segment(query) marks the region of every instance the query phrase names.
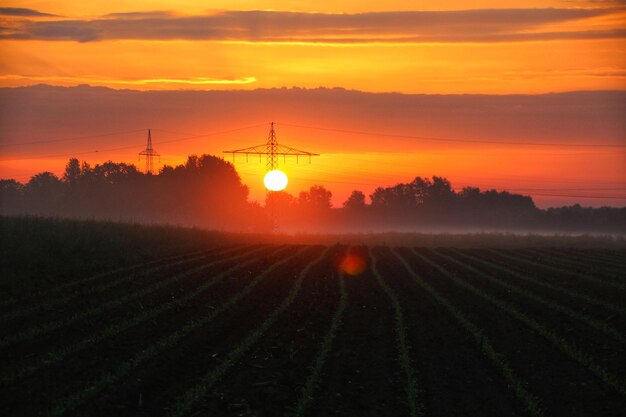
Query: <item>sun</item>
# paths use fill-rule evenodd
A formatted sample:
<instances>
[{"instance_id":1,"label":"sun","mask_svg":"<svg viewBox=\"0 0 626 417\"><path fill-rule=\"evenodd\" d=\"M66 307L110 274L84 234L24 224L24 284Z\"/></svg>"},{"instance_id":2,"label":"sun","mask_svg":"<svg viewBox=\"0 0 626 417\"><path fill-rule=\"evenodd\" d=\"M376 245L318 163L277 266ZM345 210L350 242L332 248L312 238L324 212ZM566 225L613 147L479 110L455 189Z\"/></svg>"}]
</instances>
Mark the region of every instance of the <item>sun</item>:
<instances>
[{"instance_id":1,"label":"sun","mask_svg":"<svg viewBox=\"0 0 626 417\"><path fill-rule=\"evenodd\" d=\"M267 173L264 178L264 184L267 189L271 191L279 191L284 190L288 183L288 178L286 174L279 170L272 170Z\"/></svg>"}]
</instances>

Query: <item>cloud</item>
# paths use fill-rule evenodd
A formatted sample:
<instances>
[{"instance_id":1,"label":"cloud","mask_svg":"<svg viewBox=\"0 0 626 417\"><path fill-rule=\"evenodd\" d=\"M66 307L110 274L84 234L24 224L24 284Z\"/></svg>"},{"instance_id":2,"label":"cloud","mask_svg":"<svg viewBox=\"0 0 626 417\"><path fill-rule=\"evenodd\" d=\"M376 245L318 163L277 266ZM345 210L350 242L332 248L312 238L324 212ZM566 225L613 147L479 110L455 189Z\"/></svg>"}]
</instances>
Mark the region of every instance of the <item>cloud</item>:
<instances>
[{"instance_id":1,"label":"cloud","mask_svg":"<svg viewBox=\"0 0 626 417\"><path fill-rule=\"evenodd\" d=\"M145 11L143 12L134 12L114 13L110 13L103 16L104 18L121 19L134 19L157 18L174 16L174 12L164 11Z\"/></svg>"},{"instance_id":2,"label":"cloud","mask_svg":"<svg viewBox=\"0 0 626 417\"><path fill-rule=\"evenodd\" d=\"M266 11L228 11L199 16L178 16L167 12L118 13L91 20L24 21L9 30L0 31L0 39L72 40L82 42L125 39L148 40L203 40L226 41L358 43L377 42L483 42L573 39L626 38L626 30L583 30L575 32L537 31L545 25L609 15L622 11L614 8L594 9L487 9L481 10L377 12L353 14L336 14Z\"/></svg>"},{"instance_id":3,"label":"cloud","mask_svg":"<svg viewBox=\"0 0 626 417\"><path fill-rule=\"evenodd\" d=\"M583 91L566 93L530 95L437 95L382 93L367 93L336 88L303 89L298 88L216 91L147 91L119 90L83 86L65 87L39 86L0 89L0 132L26 132L22 135L11 135L29 142L34 137L44 137L50 130L71 132L82 129L86 132L108 131L113 126L154 126L175 131L185 126L198 132L218 131L215 126L237 126L243 119L246 124L275 120L280 124L287 123L353 130L386 131L380 126L394 126L393 132L400 134L484 140L587 143L591 141L624 144L626 120L623 116L626 99L626 91ZM317 131L311 133L303 147L318 144L326 148L338 149L345 146L331 134L321 135ZM371 139L366 150L383 151L388 149L389 142Z\"/></svg>"},{"instance_id":4,"label":"cloud","mask_svg":"<svg viewBox=\"0 0 626 417\"><path fill-rule=\"evenodd\" d=\"M15 8L7 7L5 8L0 8L0 15L8 16L33 17L52 17L57 15L40 12L36 10L25 8Z\"/></svg>"},{"instance_id":5,"label":"cloud","mask_svg":"<svg viewBox=\"0 0 626 417\"><path fill-rule=\"evenodd\" d=\"M139 79L116 79L106 78L84 77L43 76L25 76L14 74L0 75L0 80L26 80L44 83L75 83L99 85L101 84L110 85L135 86L144 85L171 85L182 84L194 86L207 85L235 85L250 84L257 81L255 77L225 78L194 77L188 78L161 78Z\"/></svg>"},{"instance_id":6,"label":"cloud","mask_svg":"<svg viewBox=\"0 0 626 417\"><path fill-rule=\"evenodd\" d=\"M563 2L570 3L578 3L578 4L582 3L586 5L592 4L595 5L599 4L604 5L626 5L626 0L562 0Z\"/></svg>"}]
</instances>

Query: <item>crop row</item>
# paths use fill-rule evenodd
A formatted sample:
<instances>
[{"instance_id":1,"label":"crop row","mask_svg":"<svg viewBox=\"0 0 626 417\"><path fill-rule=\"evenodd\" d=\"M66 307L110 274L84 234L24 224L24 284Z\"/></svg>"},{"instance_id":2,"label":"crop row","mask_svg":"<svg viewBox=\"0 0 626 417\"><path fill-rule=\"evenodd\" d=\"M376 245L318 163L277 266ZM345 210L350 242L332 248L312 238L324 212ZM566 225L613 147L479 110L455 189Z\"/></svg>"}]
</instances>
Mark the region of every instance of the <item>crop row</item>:
<instances>
[{"instance_id":1,"label":"crop row","mask_svg":"<svg viewBox=\"0 0 626 417\"><path fill-rule=\"evenodd\" d=\"M278 318L293 302L300 291L303 279L307 276L310 270L314 265L323 261L328 251L327 247L318 257L305 265L295 281L294 281L288 294L278 306L252 331L238 344L234 346L225 359L215 368L208 371L197 384L185 392L175 403L168 415L170 417L181 417L187 414L197 401L204 397L245 352L247 352L251 347L275 322Z\"/></svg>"},{"instance_id":2,"label":"crop row","mask_svg":"<svg viewBox=\"0 0 626 417\"><path fill-rule=\"evenodd\" d=\"M622 377L614 374L604 367L598 364L590 355L560 336L552 329L545 325L541 324L510 304L486 293L473 285L462 279L432 260L415 251L415 255L425 262L429 264L453 282L479 297L506 313L528 327L536 333L544 338L567 356L583 365L605 383L621 394L626 395L626 384Z\"/></svg>"},{"instance_id":3,"label":"crop row","mask_svg":"<svg viewBox=\"0 0 626 417\"><path fill-rule=\"evenodd\" d=\"M153 275L163 270L175 267L180 267L198 260L205 259L207 254L203 253L172 262L168 262L117 278L108 280L100 285L92 286L88 286L80 291L76 291L39 302L29 302L22 307L8 312L0 316L0 322L4 322L33 314L40 314L56 307L66 305L77 299L103 293L111 289L133 281L140 277ZM79 285L85 284L109 275L110 274L101 274L69 283L68 283L65 289ZM237 249L235 247L217 252L217 256L222 256ZM42 294L46 295L50 292L43 292ZM0 341L1 347L5 341ZM30 330L23 333L28 333L33 330L29 329ZM58 291L62 290L59 286Z\"/></svg>"},{"instance_id":4,"label":"crop row","mask_svg":"<svg viewBox=\"0 0 626 417\"><path fill-rule=\"evenodd\" d=\"M475 256L471 255L459 250L452 250L456 255L479 263L489 268L505 274L508 276L512 276L522 281L529 282L533 284L565 295L576 300L585 302L593 305L600 306L619 314L626 315L626 309L619 305L610 302L570 288L561 286L554 284L547 280L533 278L530 274L518 272L510 267L503 266L497 263Z\"/></svg>"},{"instance_id":5,"label":"crop row","mask_svg":"<svg viewBox=\"0 0 626 417\"><path fill-rule=\"evenodd\" d=\"M445 259L455 264L497 286L504 288L512 293L533 301L546 307L551 310L561 313L571 318L582 322L589 326L610 336L622 343L626 344L626 336L616 329L608 324L604 321L594 319L583 313L544 298L532 292L510 284L506 281L498 278L494 275L489 274L475 268L468 264L439 252L435 252Z\"/></svg>"},{"instance_id":6,"label":"crop row","mask_svg":"<svg viewBox=\"0 0 626 417\"><path fill-rule=\"evenodd\" d=\"M583 269L588 270L595 274L612 277L621 273L626 266L617 266L605 261L601 261L597 259L593 260L585 259L564 257L561 253L556 253L551 251L532 249L521 251L524 255L528 254L532 257L542 259L550 263L553 263L565 268L572 268L576 270Z\"/></svg>"},{"instance_id":7,"label":"crop row","mask_svg":"<svg viewBox=\"0 0 626 417\"><path fill-rule=\"evenodd\" d=\"M561 267L551 265L524 257L517 254L513 255L500 250L489 250L489 252L507 259L530 266L555 272L559 274L563 274L574 277L582 281L602 287L620 290L626 290L626 284L612 281L595 277L588 274L575 271Z\"/></svg>"},{"instance_id":8,"label":"crop row","mask_svg":"<svg viewBox=\"0 0 626 417\"><path fill-rule=\"evenodd\" d=\"M329 328L324 337L311 367L311 372L307 378L305 383L300 392L298 400L294 409L293 417L304 417L307 409L310 405L314 398L315 391L318 387L324 365L332 348L333 342L336 337L341 324L342 317L347 307L348 299L348 295L345 286L343 272L337 274L340 292L340 300L332 318Z\"/></svg>"},{"instance_id":9,"label":"crop row","mask_svg":"<svg viewBox=\"0 0 626 417\"><path fill-rule=\"evenodd\" d=\"M115 369L103 373L82 389L58 401L48 414L52 416L60 416L77 407L108 387L119 381L133 371L162 352L173 347L191 333L208 324L220 315L235 306L240 300L246 296L263 280L278 268L302 253L307 248L302 248L292 255L285 257L274 263L250 282L245 287L213 309L208 311L202 312L197 316L183 325L177 330L150 344L130 358L120 363Z\"/></svg>"},{"instance_id":10,"label":"crop row","mask_svg":"<svg viewBox=\"0 0 626 417\"><path fill-rule=\"evenodd\" d=\"M608 266L622 269L626 268L626 252L622 251L621 253L609 254L597 251L593 251L593 253L589 253L589 251L578 250L574 249L564 250L562 249L557 252L572 259L583 260L587 262L593 262L595 263L600 262ZM555 249L550 251L555 253Z\"/></svg>"},{"instance_id":11,"label":"crop row","mask_svg":"<svg viewBox=\"0 0 626 417\"><path fill-rule=\"evenodd\" d=\"M186 258L192 258L207 252L203 250L171 256L164 257L153 260L133 264L128 266L124 266L67 282L63 283L56 283L52 286L48 288L36 290L25 298L20 298L14 297L6 299L0 301L0 307L5 307L20 303L29 303L34 297L46 296L53 293L58 293L67 290L118 274L123 273L128 273L136 270L143 269L162 263L165 263L177 260L182 260ZM5 320L4 315L1 315L0 321Z\"/></svg>"},{"instance_id":12,"label":"crop row","mask_svg":"<svg viewBox=\"0 0 626 417\"><path fill-rule=\"evenodd\" d=\"M209 267L246 258L245 260L213 276L194 289L179 298L173 299L157 307L146 310L127 319L113 324L85 337L79 341L43 355L38 358L31 363L8 372L0 376L0 384L9 384L18 379L31 375L45 367L61 362L69 356L141 324L147 322L164 313L185 305L220 282L225 278L232 275L258 261L259 257L249 257L261 249L256 249L189 270L177 275L180 280ZM280 248L268 255L272 256L286 249Z\"/></svg>"},{"instance_id":13,"label":"crop row","mask_svg":"<svg viewBox=\"0 0 626 417\"><path fill-rule=\"evenodd\" d=\"M124 305L133 300L139 299L155 292L174 283L178 282L187 277L225 262L236 260L242 258L251 253L260 250L258 249L236 255L230 258L220 259L219 256L225 255L228 252L232 252L232 249L218 253L218 261L203 264L199 266L174 275L168 278L160 280L145 286L139 290L130 293L120 297L114 298L106 302L102 303L83 311L77 312L68 317L36 325L26 329L18 333L8 335L0 340L0 348L4 348L13 344L25 341L44 334L70 325L80 320L83 320L95 316ZM132 276L121 278L124 280L133 280ZM100 287L106 286L108 290L112 286L106 284Z\"/></svg>"},{"instance_id":14,"label":"crop row","mask_svg":"<svg viewBox=\"0 0 626 417\"><path fill-rule=\"evenodd\" d=\"M576 290L530 276L494 262L456 250L435 250L426 255L412 248L410 257L391 248L392 259L403 268L412 282L446 311L459 327L469 334L479 350L488 360L530 415L537 417L545 415L540 401L504 354L496 350L494 342L466 312L436 286L429 283L410 261L417 260L429 266L451 283L512 318L559 350L564 356L577 362L606 385L626 397L626 384L622 377L596 361L590 354L562 336L554 329L510 303L463 278L444 263L456 266L490 288L500 288L522 300L568 317L608 336L622 344L626 343L626 336L606 322L589 316L583 309L575 310L543 295L512 283L501 275L516 277L517 282L529 282L538 287L546 288L577 301L606 307L617 314L624 314L624 308ZM76 321L96 315L149 295L166 286L209 268L229 262L237 263L213 275L195 288L187 291L182 296L96 331L76 342L41 356L30 363L0 375L0 384L7 385L31 375L50 365L61 363L71 355L122 333L167 312L185 305L217 284L259 260L259 247L224 258L234 248L216 252L217 260L186 270L170 277L160 279L141 289L56 321L50 322L1 339L0 348L67 326ZM199 310L195 317L182 323L179 328L145 345L107 371L97 376L90 382L56 402L49 409L49 416L60 416L75 410L98 394L119 383L148 362L181 343L188 337L237 305L261 283L287 263L306 253L313 254L313 248L304 247L273 263L213 309ZM283 299L257 325L234 344L221 362L204 373L193 385L176 398L167 412L170 417L188 415L239 362L293 304L300 293L303 280L309 276L312 268L328 260L329 247L304 264ZM385 281L386 271L379 267L377 256L369 249L369 269L392 308L394 320L395 346L403 380L408 415L413 417L427 414L415 364L429 359L412 356L408 338L405 311L395 290ZM295 417L305 417L323 383L325 366L339 332L350 332L340 325L349 302L343 274L337 273L337 281L340 292L339 302L313 358L309 373L292 409ZM515 261L537 268L564 271L566 270L524 258L515 257ZM596 285L604 280L577 273L578 278L585 276L589 284ZM494 252L505 258L509 255L500 251ZM176 260L173 265L183 265L184 261ZM272 254L284 251L284 246Z\"/></svg>"},{"instance_id":15,"label":"crop row","mask_svg":"<svg viewBox=\"0 0 626 417\"><path fill-rule=\"evenodd\" d=\"M397 251L392 250L393 254L404 267L408 273L417 285L431 295L442 307L448 311L461 327L471 334L479 347L492 362L501 375L513 390L516 396L525 406L532 416L538 417L544 415L542 410L536 397L526 389L527 383L514 373L511 366L504 356L495 350L492 343L482 332L477 325L468 319L461 310L456 307L433 287L421 278L421 277ZM422 256L419 254L413 250L414 256Z\"/></svg>"}]
</instances>

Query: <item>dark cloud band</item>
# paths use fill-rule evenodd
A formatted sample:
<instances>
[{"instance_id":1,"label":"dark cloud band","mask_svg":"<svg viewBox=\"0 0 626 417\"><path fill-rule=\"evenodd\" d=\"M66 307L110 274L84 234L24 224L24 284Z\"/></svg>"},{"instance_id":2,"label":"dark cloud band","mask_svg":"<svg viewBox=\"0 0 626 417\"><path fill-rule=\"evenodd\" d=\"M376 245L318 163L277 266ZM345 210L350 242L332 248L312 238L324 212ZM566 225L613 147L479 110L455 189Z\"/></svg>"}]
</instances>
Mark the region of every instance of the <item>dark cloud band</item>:
<instances>
[{"instance_id":1,"label":"dark cloud band","mask_svg":"<svg viewBox=\"0 0 626 417\"><path fill-rule=\"evenodd\" d=\"M0 8L0 15L4 16L8 16L33 17L52 17L57 15L45 13L40 12L36 10L25 8L12 8L6 7L8 8Z\"/></svg>"},{"instance_id":2,"label":"dark cloud band","mask_svg":"<svg viewBox=\"0 0 626 417\"><path fill-rule=\"evenodd\" d=\"M298 42L358 43L373 42L482 42L527 41L562 39L626 38L626 30L618 29L569 32L550 31L540 32L542 26L556 23L590 18L617 13L623 9L606 8L602 9L492 9L486 10L385 12L350 14L330 14L270 11L228 11L204 16L178 16L168 12L151 12L115 14L92 20L64 20L44 21L26 20L0 30L0 39L70 40L82 42L124 39L151 40L188 40Z\"/></svg>"}]
</instances>

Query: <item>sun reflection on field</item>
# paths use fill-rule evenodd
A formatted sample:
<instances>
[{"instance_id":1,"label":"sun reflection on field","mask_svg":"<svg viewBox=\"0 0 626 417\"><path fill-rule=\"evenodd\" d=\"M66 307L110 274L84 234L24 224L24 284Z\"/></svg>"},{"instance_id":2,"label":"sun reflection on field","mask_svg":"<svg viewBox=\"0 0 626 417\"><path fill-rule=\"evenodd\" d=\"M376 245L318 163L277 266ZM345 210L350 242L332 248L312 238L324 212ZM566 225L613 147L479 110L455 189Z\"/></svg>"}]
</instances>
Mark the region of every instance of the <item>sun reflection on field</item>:
<instances>
[{"instance_id":1,"label":"sun reflection on field","mask_svg":"<svg viewBox=\"0 0 626 417\"><path fill-rule=\"evenodd\" d=\"M358 276L366 269L367 265L367 256L363 251L352 250L347 253L343 255L340 259L338 263L338 270L343 273L350 276Z\"/></svg>"}]
</instances>

